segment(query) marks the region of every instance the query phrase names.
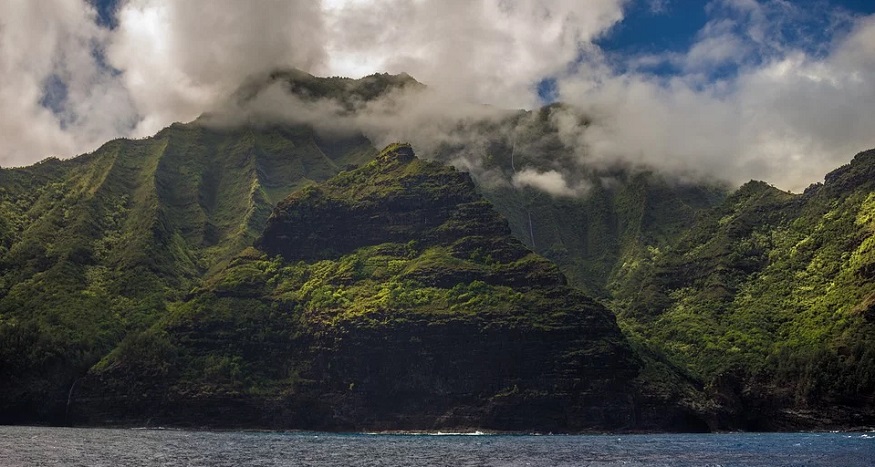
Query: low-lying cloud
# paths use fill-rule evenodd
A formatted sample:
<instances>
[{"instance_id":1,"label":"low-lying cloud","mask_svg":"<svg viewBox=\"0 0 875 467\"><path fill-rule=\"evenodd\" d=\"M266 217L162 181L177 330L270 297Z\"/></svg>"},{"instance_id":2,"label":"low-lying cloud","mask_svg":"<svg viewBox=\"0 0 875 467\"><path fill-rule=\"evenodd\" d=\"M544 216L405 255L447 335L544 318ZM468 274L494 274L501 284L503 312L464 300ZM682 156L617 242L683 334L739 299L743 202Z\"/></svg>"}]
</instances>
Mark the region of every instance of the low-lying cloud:
<instances>
[{"instance_id":1,"label":"low-lying cloud","mask_svg":"<svg viewBox=\"0 0 875 467\"><path fill-rule=\"evenodd\" d=\"M512 175L512 182L514 186L519 188L526 187L536 188L556 197L573 197L585 194L589 190L589 186L579 183L573 188L563 174L556 170L550 170L542 172L532 168L527 168Z\"/></svg>"},{"instance_id":2,"label":"low-lying cloud","mask_svg":"<svg viewBox=\"0 0 875 467\"><path fill-rule=\"evenodd\" d=\"M146 137L174 121L190 121L204 112L229 111L228 97L250 76L293 66L322 76L407 72L430 87L428 92L402 91L362 105L352 114L334 102L301 100L275 85L241 108L230 108L240 117L312 123L324 131L361 131L378 146L394 140L410 140L424 153L452 146L455 165L474 171L482 180L536 188L557 196L579 196L587 191L566 161L487 170L482 159L498 140L534 161L543 142L526 140L529 123L518 110L538 107L537 83L545 78L555 79L559 99L577 110L553 109L549 119L570 160L580 167L606 167L619 163L649 165L677 174L715 176L737 183L762 178L784 189L800 190L861 150L875 146L875 16L855 17L838 10L818 13L830 40L822 44L786 37L787 31L814 15L784 1L714 0L707 5L710 20L687 51L623 57L623 68L595 43L622 19L627 0L574 1L504 0L325 0L317 2L206 0L121 0L115 8L115 28L106 27L86 0L48 0L40 2L13 1L0 4L0 139L0 166L26 165L48 156L71 157L118 136ZM655 14L666 14L673 2L651 2ZM667 74L654 72L665 65L677 71Z\"/></svg>"}]
</instances>

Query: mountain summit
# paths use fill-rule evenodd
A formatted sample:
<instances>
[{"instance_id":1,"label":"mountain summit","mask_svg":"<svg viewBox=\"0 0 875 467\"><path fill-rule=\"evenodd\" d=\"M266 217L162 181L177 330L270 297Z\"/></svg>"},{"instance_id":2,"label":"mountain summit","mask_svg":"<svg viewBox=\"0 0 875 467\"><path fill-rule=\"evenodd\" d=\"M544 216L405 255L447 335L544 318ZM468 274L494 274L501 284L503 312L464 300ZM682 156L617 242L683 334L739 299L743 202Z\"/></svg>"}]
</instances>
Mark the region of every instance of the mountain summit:
<instances>
[{"instance_id":1,"label":"mountain summit","mask_svg":"<svg viewBox=\"0 0 875 467\"><path fill-rule=\"evenodd\" d=\"M376 100L398 90L420 90L426 88L407 73L393 75L386 73L377 73L358 79L339 77L320 78L300 70L293 69L280 69L250 77L231 97L232 102L242 104L252 100L271 87L278 86L284 91L303 100L333 100L341 103L351 111L359 103Z\"/></svg>"}]
</instances>

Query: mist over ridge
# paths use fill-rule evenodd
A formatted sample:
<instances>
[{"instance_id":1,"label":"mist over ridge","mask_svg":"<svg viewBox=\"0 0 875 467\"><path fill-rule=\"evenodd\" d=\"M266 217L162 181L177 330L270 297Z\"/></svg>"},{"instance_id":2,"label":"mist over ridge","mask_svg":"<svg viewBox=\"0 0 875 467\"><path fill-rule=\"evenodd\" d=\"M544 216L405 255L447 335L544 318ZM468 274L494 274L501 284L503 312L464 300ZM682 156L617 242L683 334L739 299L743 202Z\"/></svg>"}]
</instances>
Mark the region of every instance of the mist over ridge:
<instances>
[{"instance_id":1,"label":"mist over ridge","mask_svg":"<svg viewBox=\"0 0 875 467\"><path fill-rule=\"evenodd\" d=\"M90 151L114 137L147 137L175 121L190 121L222 104L248 77L296 67L319 76L364 76L376 72L407 73L429 86L435 96L370 102L356 121L378 146L395 135L421 133L423 150L458 123L501 117L501 109L536 110L549 101L565 102L586 116L588 126L560 112L554 118L564 145L588 165L645 164L673 173L715 176L737 184L759 178L797 193L857 152L875 146L871 124L875 105L875 16L832 5L814 11L809 5L772 1L713 0L704 5L704 23L685 46L673 50L618 52L604 42L622 32L640 4L621 0L591 2L475 1L326 0L322 2L267 2L255 8L228 0L206 2L150 0L103 1L53 0L50 4L10 3L0 6L5 21L0 31L3 88L0 109L8 117L0 123L0 166L23 166L52 155L63 158ZM587 191L571 175L552 167L533 167L515 180L518 185L541 186L559 197ZM472 142L469 152L480 151L475 131L463 128L448 139ZM649 6L654 17L677 13L677 4L663 2ZM313 105L301 107L297 119L322 118L326 109ZM288 109L271 109L271 98L264 98L267 111L287 116ZM459 156L476 170L480 160L468 154ZM390 110L397 114L394 128L388 126ZM95 5L109 5L108 14Z\"/></svg>"}]
</instances>

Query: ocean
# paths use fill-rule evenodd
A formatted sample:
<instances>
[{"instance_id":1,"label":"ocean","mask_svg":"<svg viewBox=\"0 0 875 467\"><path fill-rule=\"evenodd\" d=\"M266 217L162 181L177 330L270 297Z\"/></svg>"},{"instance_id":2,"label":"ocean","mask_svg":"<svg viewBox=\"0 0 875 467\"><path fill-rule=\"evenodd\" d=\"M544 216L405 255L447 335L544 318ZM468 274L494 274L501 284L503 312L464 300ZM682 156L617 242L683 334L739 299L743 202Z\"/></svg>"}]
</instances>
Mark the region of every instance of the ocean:
<instances>
[{"instance_id":1,"label":"ocean","mask_svg":"<svg viewBox=\"0 0 875 467\"><path fill-rule=\"evenodd\" d=\"M444 466L875 466L875 433L665 434L639 435L543 435L381 434L344 434L304 432L194 431L147 429L96 429L0 426L0 467L35 466Z\"/></svg>"}]
</instances>

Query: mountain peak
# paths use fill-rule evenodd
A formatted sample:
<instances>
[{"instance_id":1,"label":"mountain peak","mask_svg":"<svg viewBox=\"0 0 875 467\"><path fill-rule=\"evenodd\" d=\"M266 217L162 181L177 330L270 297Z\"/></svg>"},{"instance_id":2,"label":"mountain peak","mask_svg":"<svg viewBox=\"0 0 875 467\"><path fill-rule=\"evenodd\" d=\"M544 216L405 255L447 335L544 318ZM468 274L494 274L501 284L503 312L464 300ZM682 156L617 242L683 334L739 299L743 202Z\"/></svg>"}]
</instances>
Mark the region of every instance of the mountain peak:
<instances>
[{"instance_id":1,"label":"mountain peak","mask_svg":"<svg viewBox=\"0 0 875 467\"><path fill-rule=\"evenodd\" d=\"M511 237L507 223L477 191L470 176L451 167L417 158L410 144L396 143L386 147L375 160L359 168L343 172L322 184L309 187L290 196L278 204L256 246L273 255L279 254L288 260L313 259L342 255L363 247L393 242L402 244L414 239L422 245L449 245L468 237L500 241L508 256L519 258L529 253L520 243Z\"/></svg>"},{"instance_id":2,"label":"mountain peak","mask_svg":"<svg viewBox=\"0 0 875 467\"><path fill-rule=\"evenodd\" d=\"M143 401L172 401L164 413L147 412L150 419L165 425L196 419L199 424L246 420L255 426L349 431L479 427L504 430L577 431L585 429L615 429L657 422L688 412L673 401L641 410L635 401L652 400L639 393L641 363L607 309L568 285L555 265L527 249L511 235L506 222L476 190L470 176L451 167L418 159L409 144L396 143L383 150L376 160L290 195L275 208L256 247L243 251L182 303L176 314L99 364L77 389L74 420L104 420L109 406L112 418L137 417ZM165 370L161 378L154 378L152 361ZM216 361L234 371L211 371ZM221 414L216 420L203 417L204 412ZM211 410L188 410L208 403Z\"/></svg>"},{"instance_id":3,"label":"mountain peak","mask_svg":"<svg viewBox=\"0 0 875 467\"><path fill-rule=\"evenodd\" d=\"M422 89L426 87L406 73L395 74L377 73L357 79L336 76L328 77L317 77L297 68L283 68L250 76L237 90L232 96L232 102L244 103L254 99L266 90L277 85L282 86L287 92L305 100L334 99L348 106L358 101L371 101L402 89Z\"/></svg>"},{"instance_id":4,"label":"mountain peak","mask_svg":"<svg viewBox=\"0 0 875 467\"><path fill-rule=\"evenodd\" d=\"M871 149L857 154L850 163L843 166L829 173L825 176L825 185L831 189L845 192L863 188L868 188L872 186L875 179L875 149Z\"/></svg>"},{"instance_id":5,"label":"mountain peak","mask_svg":"<svg viewBox=\"0 0 875 467\"><path fill-rule=\"evenodd\" d=\"M793 197L792 194L781 190L763 181L756 180L752 180L747 182L740 187L732 194L728 197L728 202L735 203L739 203L745 200L750 201L759 200L769 202L776 200L785 200Z\"/></svg>"},{"instance_id":6,"label":"mountain peak","mask_svg":"<svg viewBox=\"0 0 875 467\"><path fill-rule=\"evenodd\" d=\"M398 142L389 145L380 152L376 159L381 163L387 163L393 161L398 161L402 163L412 162L416 157L411 144L404 142Z\"/></svg>"}]
</instances>

